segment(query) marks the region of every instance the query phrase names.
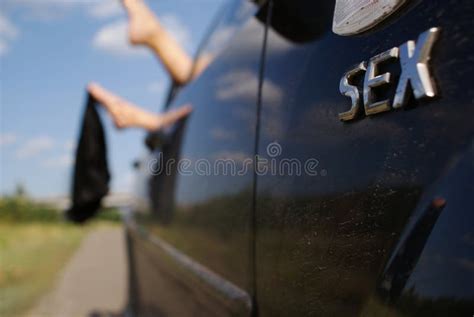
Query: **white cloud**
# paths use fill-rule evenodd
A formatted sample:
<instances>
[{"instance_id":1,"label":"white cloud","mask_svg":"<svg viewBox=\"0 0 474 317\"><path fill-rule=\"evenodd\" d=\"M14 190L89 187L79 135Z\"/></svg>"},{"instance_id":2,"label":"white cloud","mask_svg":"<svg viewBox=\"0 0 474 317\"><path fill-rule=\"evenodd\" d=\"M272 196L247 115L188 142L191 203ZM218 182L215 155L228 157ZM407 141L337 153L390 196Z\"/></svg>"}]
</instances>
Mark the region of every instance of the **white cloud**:
<instances>
[{"instance_id":1,"label":"white cloud","mask_svg":"<svg viewBox=\"0 0 474 317\"><path fill-rule=\"evenodd\" d=\"M238 29L234 26L229 26L227 27L223 27L214 32L211 37L208 43L206 44L204 54L210 54L214 56L216 55L227 46L231 39Z\"/></svg>"},{"instance_id":2,"label":"white cloud","mask_svg":"<svg viewBox=\"0 0 474 317\"><path fill-rule=\"evenodd\" d=\"M21 159L30 158L35 156L49 149L53 148L55 142L51 137L47 136L39 136L29 140L24 144L20 147L16 153L17 158Z\"/></svg>"},{"instance_id":3,"label":"white cloud","mask_svg":"<svg viewBox=\"0 0 474 317\"><path fill-rule=\"evenodd\" d=\"M143 56L146 54L146 50L143 48L138 48L134 47L129 43L128 38L128 20L122 19L117 21L107 24L96 33L93 39L93 46L98 49L116 56Z\"/></svg>"},{"instance_id":4,"label":"white cloud","mask_svg":"<svg viewBox=\"0 0 474 317\"><path fill-rule=\"evenodd\" d=\"M2 14L0 12L0 35L5 38L10 39L15 39L17 36L19 32L18 30L9 19Z\"/></svg>"},{"instance_id":5,"label":"white cloud","mask_svg":"<svg viewBox=\"0 0 474 317\"><path fill-rule=\"evenodd\" d=\"M164 93L166 88L166 86L165 82L161 81L158 81L148 84L147 89L147 91L153 94L157 94L159 95Z\"/></svg>"},{"instance_id":6,"label":"white cloud","mask_svg":"<svg viewBox=\"0 0 474 317\"><path fill-rule=\"evenodd\" d=\"M72 151L76 149L76 145L77 147L76 141L73 140L69 140L64 143L64 149L67 151Z\"/></svg>"},{"instance_id":7,"label":"white cloud","mask_svg":"<svg viewBox=\"0 0 474 317\"><path fill-rule=\"evenodd\" d=\"M263 94L262 98L264 103L277 106L279 105L282 99L283 95L282 89L279 86L268 79L264 79L262 88Z\"/></svg>"},{"instance_id":8,"label":"white cloud","mask_svg":"<svg viewBox=\"0 0 474 317\"><path fill-rule=\"evenodd\" d=\"M255 54L255 49L261 46L262 36L248 36L244 38L238 34L263 34L264 29L262 23L255 19L251 19L242 27L237 30L238 41L228 43L222 47L228 50L228 48L243 55L251 54ZM279 35L275 30L269 29L269 39L268 41L272 54L281 54L291 49L295 46L283 37ZM229 36L224 33L220 36L223 44L225 44L225 36ZM231 33L230 36L232 38Z\"/></svg>"},{"instance_id":9,"label":"white cloud","mask_svg":"<svg viewBox=\"0 0 474 317\"><path fill-rule=\"evenodd\" d=\"M9 48L7 42L0 38L0 57L5 55L8 52Z\"/></svg>"},{"instance_id":10,"label":"white cloud","mask_svg":"<svg viewBox=\"0 0 474 317\"><path fill-rule=\"evenodd\" d=\"M216 91L216 99L224 101L242 98L253 100L257 97L258 83L258 78L256 73L249 70L239 70L235 71L232 71L218 79L218 88ZM265 79L263 86L263 94L264 102L272 104L279 103L282 97L282 89L274 83L267 79Z\"/></svg>"},{"instance_id":11,"label":"white cloud","mask_svg":"<svg viewBox=\"0 0 474 317\"><path fill-rule=\"evenodd\" d=\"M144 56L149 53L142 47L134 47L129 43L128 34L128 19L120 19L105 25L95 35L92 43L94 47L110 54L118 56ZM182 47L189 50L191 43L191 36L189 31L185 25L175 16L171 14L166 14L159 18L163 26L176 40Z\"/></svg>"},{"instance_id":12,"label":"white cloud","mask_svg":"<svg viewBox=\"0 0 474 317\"><path fill-rule=\"evenodd\" d=\"M92 17L99 18L108 18L117 16L123 14L125 11L119 0L103 0L99 3L95 3L89 8L88 12Z\"/></svg>"},{"instance_id":13,"label":"white cloud","mask_svg":"<svg viewBox=\"0 0 474 317\"><path fill-rule=\"evenodd\" d=\"M73 163L73 157L69 154L65 154L60 156L50 158L42 161L41 164L42 166L50 168L63 168L70 167Z\"/></svg>"},{"instance_id":14,"label":"white cloud","mask_svg":"<svg viewBox=\"0 0 474 317\"><path fill-rule=\"evenodd\" d=\"M219 87L216 90L216 96L218 100L228 100L245 97L245 98L254 99L257 97L258 82L258 78L256 74L248 70L238 70L229 72L223 76L218 79L217 83Z\"/></svg>"},{"instance_id":15,"label":"white cloud","mask_svg":"<svg viewBox=\"0 0 474 317\"><path fill-rule=\"evenodd\" d=\"M122 172L117 173L117 177L113 178L112 185L113 192L129 192L132 190L135 176L132 172L126 171L128 172Z\"/></svg>"},{"instance_id":16,"label":"white cloud","mask_svg":"<svg viewBox=\"0 0 474 317\"><path fill-rule=\"evenodd\" d=\"M3 133L5 134L0 134L0 146L4 146L16 143L17 139L17 137L15 134L11 133Z\"/></svg>"},{"instance_id":17,"label":"white cloud","mask_svg":"<svg viewBox=\"0 0 474 317\"><path fill-rule=\"evenodd\" d=\"M0 12L0 56L4 56L9 51L10 43L12 40L16 39L19 33L19 31L13 23L5 16Z\"/></svg>"}]
</instances>

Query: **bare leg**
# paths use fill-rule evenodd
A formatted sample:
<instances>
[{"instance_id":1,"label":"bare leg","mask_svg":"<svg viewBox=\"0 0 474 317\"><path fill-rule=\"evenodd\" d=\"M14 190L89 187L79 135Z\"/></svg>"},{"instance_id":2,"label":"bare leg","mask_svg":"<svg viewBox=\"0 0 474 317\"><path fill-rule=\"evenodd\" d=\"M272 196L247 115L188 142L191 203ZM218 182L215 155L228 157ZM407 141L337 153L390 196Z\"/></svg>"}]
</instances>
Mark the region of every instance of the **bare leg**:
<instances>
[{"instance_id":1,"label":"bare leg","mask_svg":"<svg viewBox=\"0 0 474 317\"><path fill-rule=\"evenodd\" d=\"M130 42L135 45L144 45L149 47L156 54L167 70L174 81L179 84L185 84L193 77L191 73L193 64L192 60L175 39L163 28L158 19L146 5L143 0L123 0L124 6L128 13L130 21L129 34Z\"/></svg>"},{"instance_id":2,"label":"bare leg","mask_svg":"<svg viewBox=\"0 0 474 317\"><path fill-rule=\"evenodd\" d=\"M156 114L143 110L138 106L120 98L97 84L92 83L88 85L88 90L105 108L111 117L116 127L120 129L124 128L135 127L142 128L148 131L155 131L173 124L188 115L192 110L191 106L187 105L183 106L176 110L167 112L163 114Z\"/></svg>"},{"instance_id":3,"label":"bare leg","mask_svg":"<svg viewBox=\"0 0 474 317\"><path fill-rule=\"evenodd\" d=\"M200 75L209 65L213 60L214 58L215 57L211 54L201 54L203 55L199 56L195 62L194 67L192 71L191 80Z\"/></svg>"}]
</instances>

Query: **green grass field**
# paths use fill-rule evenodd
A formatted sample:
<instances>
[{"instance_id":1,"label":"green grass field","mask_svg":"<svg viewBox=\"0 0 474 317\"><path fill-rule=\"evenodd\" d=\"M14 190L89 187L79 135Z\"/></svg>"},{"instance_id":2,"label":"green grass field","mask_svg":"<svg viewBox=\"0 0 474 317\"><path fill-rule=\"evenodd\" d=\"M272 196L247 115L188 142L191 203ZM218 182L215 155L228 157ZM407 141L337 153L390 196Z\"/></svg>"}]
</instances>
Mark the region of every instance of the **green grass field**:
<instances>
[{"instance_id":1,"label":"green grass field","mask_svg":"<svg viewBox=\"0 0 474 317\"><path fill-rule=\"evenodd\" d=\"M84 226L77 226L64 222L58 212L53 209L43 206L39 206L23 200L19 201L12 199L0 199L0 317L18 317L26 313L54 284L61 270L76 250L84 236L98 226L120 225L118 221L96 221Z\"/></svg>"},{"instance_id":2,"label":"green grass field","mask_svg":"<svg viewBox=\"0 0 474 317\"><path fill-rule=\"evenodd\" d=\"M30 308L39 297L43 294L53 285L56 275L74 252L78 246L87 229L64 224L31 223L25 224L0 223L0 316L20 316Z\"/></svg>"}]
</instances>

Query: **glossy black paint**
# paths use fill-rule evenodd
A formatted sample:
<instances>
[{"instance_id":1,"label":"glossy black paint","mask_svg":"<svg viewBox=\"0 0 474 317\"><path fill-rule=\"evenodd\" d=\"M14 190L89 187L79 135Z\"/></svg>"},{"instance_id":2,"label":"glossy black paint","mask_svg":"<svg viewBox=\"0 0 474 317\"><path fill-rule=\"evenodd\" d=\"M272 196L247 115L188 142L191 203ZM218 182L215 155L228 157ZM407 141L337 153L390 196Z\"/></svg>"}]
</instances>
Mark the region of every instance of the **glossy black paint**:
<instances>
[{"instance_id":1,"label":"glossy black paint","mask_svg":"<svg viewBox=\"0 0 474 317\"><path fill-rule=\"evenodd\" d=\"M474 258L473 227L472 198L465 193L472 193L474 189L474 147L472 143L464 153L455 156L438 181L427 189L406 227L382 273L378 284L377 297L389 307L396 307L402 314L422 316L469 316L472 312L474 293L474 279L472 262Z\"/></svg>"},{"instance_id":2,"label":"glossy black paint","mask_svg":"<svg viewBox=\"0 0 474 317\"><path fill-rule=\"evenodd\" d=\"M397 13L374 29L357 36L341 37L330 32L334 1L276 0L247 22L239 21L241 29L226 48L201 77L177 94L170 107L191 103L195 109L190 118L167 133L166 142L142 161L133 216L127 225L131 268L131 306L137 316L236 315L289 316L471 316L474 311L474 221L471 197L474 193L473 114L474 89L469 84L474 73L472 1L419 0L408 3ZM431 27L441 27L442 33L433 50L431 66L440 94L434 100L410 101L409 107L345 123L338 120L338 113L349 110L350 100L338 92L340 78L350 66L417 37ZM301 173L290 172L291 162L277 173L248 170L241 175L185 174L174 165L167 175L150 176L148 167L160 154L164 155L163 165L173 159L189 159L193 167L200 158L213 163L219 158L234 158L239 169L256 154L278 165L285 159L302 164ZM380 72L391 71L397 83L400 67L395 61L381 67ZM378 98L393 98L395 86L378 91ZM263 47L266 17L271 18L267 46ZM318 163L311 165L312 177L304 171L304 163L316 159ZM216 32L225 28L226 23L217 24ZM280 146L281 154L270 150Z\"/></svg>"},{"instance_id":3,"label":"glossy black paint","mask_svg":"<svg viewBox=\"0 0 474 317\"><path fill-rule=\"evenodd\" d=\"M131 231L132 249L137 275L134 298L135 310L139 316L168 315L172 316L203 315L250 315L253 275L250 255L253 175L251 168L241 175L231 175L231 170L225 171L225 160L221 164L216 161L230 159L237 161L239 170L245 158L251 161L254 152L259 63L262 49L264 25L252 15L244 21L245 16L232 19L244 25L222 23L213 33L226 32L237 25L240 29L232 41L200 77L189 86L182 89L169 107L175 107L188 103L195 109L188 120L168 133L166 144L146 159L145 168L163 152L163 166L175 159L169 173L164 172L152 177L145 169L142 176L141 199L135 207L135 220L147 235L145 239ZM191 166L180 170L178 160L190 162ZM162 250L163 243L171 244L174 249ZM161 299L158 294L168 294ZM238 5L245 1L233 1Z\"/></svg>"},{"instance_id":4,"label":"glossy black paint","mask_svg":"<svg viewBox=\"0 0 474 317\"><path fill-rule=\"evenodd\" d=\"M331 33L331 20L322 27L315 24L317 37L303 43L298 39L293 41L291 32L270 32L268 43L262 106L259 154L268 159L267 146L274 141L280 144L283 153L275 159L296 159L301 162L313 157L318 160L317 176L300 175L258 176L257 189L256 285L259 308L261 316L446 316L446 310L426 309L426 305L440 302L454 312L474 310L472 293L474 289L472 264L474 248L461 242L463 236L470 236L473 231L472 204L452 202L440 192L426 193L442 177L444 173L473 143L472 107L473 89L466 86L473 74L472 22L466 15L473 6L471 1L458 1L451 7L447 1L417 1L407 6L388 22L382 24L375 30L353 37L342 37ZM339 81L349 67L409 40L416 40L418 35L431 27L441 27L442 34L432 53L431 66L441 94L436 100L411 101L408 108L368 117L362 116L354 122L344 123L338 120L338 113L350 109L350 100L339 93ZM458 289L445 288L449 282L455 283L454 273L443 274L439 265L430 265L421 257L432 242L436 229L448 217L463 217L467 223L461 232L453 223L446 238L453 242L450 259L440 255L443 261L461 261L465 267L458 277L465 281L458 284ZM381 66L380 72L391 71L395 76L394 85L379 95L378 100L393 97L400 70L398 61ZM288 4L275 4L274 13L283 24ZM447 202L443 212L426 206L439 196ZM465 195L473 195L472 185L447 182ZM415 276L431 270L436 267L426 278L429 287L412 281ZM397 256L394 252L403 231L407 234L402 253ZM419 223L409 221L418 209L426 211ZM472 165L465 165L465 173L472 173ZM324 8L321 1L312 7ZM412 296L409 302L404 295Z\"/></svg>"}]
</instances>

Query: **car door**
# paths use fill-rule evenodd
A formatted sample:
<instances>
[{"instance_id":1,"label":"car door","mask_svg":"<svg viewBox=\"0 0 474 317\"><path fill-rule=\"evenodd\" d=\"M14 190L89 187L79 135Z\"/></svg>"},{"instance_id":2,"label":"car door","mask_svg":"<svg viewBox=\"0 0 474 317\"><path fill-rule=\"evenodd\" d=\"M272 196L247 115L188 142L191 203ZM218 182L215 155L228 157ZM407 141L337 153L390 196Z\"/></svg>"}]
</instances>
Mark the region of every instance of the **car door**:
<instances>
[{"instance_id":1,"label":"car door","mask_svg":"<svg viewBox=\"0 0 474 317\"><path fill-rule=\"evenodd\" d=\"M356 35L340 37L331 31L335 1L296 1L274 0L267 46L259 130L256 219L256 293L260 316L468 316L474 305L474 277L471 264L474 252L472 241L474 223L471 204L467 200L474 192L465 178L473 175L472 156L473 133L472 116L473 88L468 84L473 74L473 28L471 14L473 5L471 0L451 2L440 0L409 1L390 17L371 29ZM411 45L422 42L420 35L434 27L442 30L432 48L426 48L429 71L438 90L434 98L414 99L412 86L408 86L410 97L404 107L366 116L362 107L358 117L344 123L338 115L351 109L351 99L339 90L348 71L382 53L411 41ZM398 58L390 58L380 65L376 74L392 73L390 84L374 89L377 102L387 99L392 106L403 68ZM358 88L361 103L365 76L364 66L349 81ZM424 68L426 60L417 64Z\"/></svg>"},{"instance_id":2,"label":"car door","mask_svg":"<svg viewBox=\"0 0 474 317\"><path fill-rule=\"evenodd\" d=\"M149 144L154 150L141 166L142 182L136 186L142 197L135 205L135 220L137 227L129 232L131 259L131 270L132 306L138 316L202 316L249 315L252 309L253 277L251 262L251 230L253 187L253 172L250 166L254 151L258 84L261 54L265 26L257 15L259 7L254 2L233 0L230 7L222 14L221 21L215 26L197 58L213 56L213 61L203 74L178 92L170 105L170 109L186 104L192 105L193 111L188 119L160 136L150 136Z\"/></svg>"}]
</instances>

